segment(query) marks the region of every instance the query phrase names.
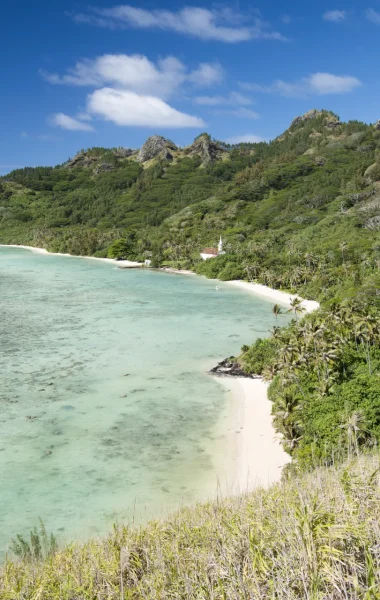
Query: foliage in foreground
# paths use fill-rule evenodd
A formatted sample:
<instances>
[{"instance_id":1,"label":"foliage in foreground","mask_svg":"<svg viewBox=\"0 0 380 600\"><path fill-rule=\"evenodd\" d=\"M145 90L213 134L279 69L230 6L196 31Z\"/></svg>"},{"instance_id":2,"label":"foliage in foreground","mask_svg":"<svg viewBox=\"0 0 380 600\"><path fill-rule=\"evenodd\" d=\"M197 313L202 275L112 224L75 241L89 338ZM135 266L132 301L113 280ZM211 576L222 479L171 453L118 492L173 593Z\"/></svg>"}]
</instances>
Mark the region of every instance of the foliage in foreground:
<instances>
[{"instance_id":1,"label":"foliage in foreground","mask_svg":"<svg viewBox=\"0 0 380 600\"><path fill-rule=\"evenodd\" d=\"M140 528L115 528L112 534L104 540L92 540L83 545L71 544L40 561L31 557L22 561L8 559L0 578L0 597L4 600L75 600L118 600L124 595L125 600L204 599L211 600L272 599L378 600L380 580L380 517L379 458L377 454L362 456L340 467L322 468L300 478L295 477L280 484L242 496L183 510L169 520L152 522Z\"/></svg>"}]
</instances>

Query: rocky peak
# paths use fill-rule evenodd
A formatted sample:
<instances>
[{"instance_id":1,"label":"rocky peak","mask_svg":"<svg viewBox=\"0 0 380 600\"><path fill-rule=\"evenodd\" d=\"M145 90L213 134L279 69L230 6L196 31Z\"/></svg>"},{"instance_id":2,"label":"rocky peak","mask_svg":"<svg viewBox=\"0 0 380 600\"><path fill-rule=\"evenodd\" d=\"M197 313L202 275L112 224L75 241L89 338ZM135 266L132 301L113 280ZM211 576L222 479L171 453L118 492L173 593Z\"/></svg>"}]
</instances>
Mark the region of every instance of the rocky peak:
<instances>
[{"instance_id":1,"label":"rocky peak","mask_svg":"<svg viewBox=\"0 0 380 600\"><path fill-rule=\"evenodd\" d=\"M136 151L126 148L120 148L122 147L108 151L109 150L104 149L104 153L100 152L93 153L91 150L87 151L82 151L77 154L74 158L70 160L65 164L66 168L76 168L74 167L88 168L97 167L101 163L104 165L108 164L101 158L105 153L110 152L114 154L116 158L126 158L133 155ZM104 168L100 168L100 170L111 170Z\"/></svg>"},{"instance_id":2,"label":"rocky peak","mask_svg":"<svg viewBox=\"0 0 380 600\"><path fill-rule=\"evenodd\" d=\"M201 135L194 140L193 144L192 144L184 149L185 154L189 156L200 156L204 165L205 164L221 159L228 151L224 148L211 140L210 136L206 135Z\"/></svg>"},{"instance_id":3,"label":"rocky peak","mask_svg":"<svg viewBox=\"0 0 380 600\"><path fill-rule=\"evenodd\" d=\"M311 109L311 110L302 115L295 118L291 123L290 128L299 124L306 121L317 118L323 115L323 111L320 111L316 109Z\"/></svg>"},{"instance_id":4,"label":"rocky peak","mask_svg":"<svg viewBox=\"0 0 380 600\"><path fill-rule=\"evenodd\" d=\"M143 163L157 157L162 158L166 160L172 160L173 157L172 152L178 150L177 146L170 140L158 135L154 135L149 137L143 145L140 150L137 157L138 162Z\"/></svg>"},{"instance_id":5,"label":"rocky peak","mask_svg":"<svg viewBox=\"0 0 380 600\"><path fill-rule=\"evenodd\" d=\"M341 123L338 118L331 114L329 114L324 120L325 127L331 129L335 129L335 128L340 126L342 124Z\"/></svg>"},{"instance_id":6,"label":"rocky peak","mask_svg":"<svg viewBox=\"0 0 380 600\"><path fill-rule=\"evenodd\" d=\"M303 122L310 121L310 120L325 116L324 123L325 127L330 128L328 129L333 129L341 124L339 120L333 113L322 110L312 109L304 114L295 118L290 125L290 129L298 125Z\"/></svg>"},{"instance_id":7,"label":"rocky peak","mask_svg":"<svg viewBox=\"0 0 380 600\"><path fill-rule=\"evenodd\" d=\"M374 126L375 130L380 130L380 118Z\"/></svg>"}]
</instances>

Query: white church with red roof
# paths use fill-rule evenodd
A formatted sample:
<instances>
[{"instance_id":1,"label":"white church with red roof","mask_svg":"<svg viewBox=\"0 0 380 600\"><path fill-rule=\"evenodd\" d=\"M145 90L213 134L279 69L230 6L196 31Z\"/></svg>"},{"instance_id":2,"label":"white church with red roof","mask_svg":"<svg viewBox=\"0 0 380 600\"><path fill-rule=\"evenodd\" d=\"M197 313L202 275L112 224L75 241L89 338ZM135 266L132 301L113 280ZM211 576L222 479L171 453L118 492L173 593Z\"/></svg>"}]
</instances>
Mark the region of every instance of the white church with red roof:
<instances>
[{"instance_id":1,"label":"white church with red roof","mask_svg":"<svg viewBox=\"0 0 380 600\"><path fill-rule=\"evenodd\" d=\"M216 258L217 256L225 254L223 250L223 242L221 236L219 241L218 248L204 248L200 254L200 255L203 260L207 260L211 258Z\"/></svg>"}]
</instances>

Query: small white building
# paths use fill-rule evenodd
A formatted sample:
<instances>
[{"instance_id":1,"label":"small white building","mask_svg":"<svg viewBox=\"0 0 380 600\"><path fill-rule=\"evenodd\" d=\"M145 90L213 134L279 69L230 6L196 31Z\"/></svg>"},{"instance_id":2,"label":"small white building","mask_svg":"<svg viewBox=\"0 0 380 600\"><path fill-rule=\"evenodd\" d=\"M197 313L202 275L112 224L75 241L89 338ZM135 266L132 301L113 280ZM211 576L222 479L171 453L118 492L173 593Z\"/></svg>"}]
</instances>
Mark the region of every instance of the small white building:
<instances>
[{"instance_id":1,"label":"small white building","mask_svg":"<svg viewBox=\"0 0 380 600\"><path fill-rule=\"evenodd\" d=\"M152 261L150 259L146 259L144 262L144 266L147 267L151 267Z\"/></svg>"},{"instance_id":2,"label":"small white building","mask_svg":"<svg viewBox=\"0 0 380 600\"><path fill-rule=\"evenodd\" d=\"M225 254L223 250L223 242L221 236L219 241L218 248L204 248L200 254L201 258L204 260L208 260L208 259L217 257L217 256Z\"/></svg>"}]
</instances>

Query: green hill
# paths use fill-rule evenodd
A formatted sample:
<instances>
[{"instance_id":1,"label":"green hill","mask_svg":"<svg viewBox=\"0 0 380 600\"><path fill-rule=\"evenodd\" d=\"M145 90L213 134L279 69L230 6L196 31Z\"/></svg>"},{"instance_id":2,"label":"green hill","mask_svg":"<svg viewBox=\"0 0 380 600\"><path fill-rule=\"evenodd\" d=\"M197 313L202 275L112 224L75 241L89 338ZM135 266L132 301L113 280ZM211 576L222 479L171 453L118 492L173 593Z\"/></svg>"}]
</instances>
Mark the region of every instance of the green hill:
<instances>
[{"instance_id":1,"label":"green hill","mask_svg":"<svg viewBox=\"0 0 380 600\"><path fill-rule=\"evenodd\" d=\"M43 245L53 251L106 256L110 245L115 239L128 237L128 258L141 258L152 253L160 261L186 262L196 266L202 245L213 246L222 234L226 242L229 260L211 268L227 279L240 274L249 262L260 260L259 278L273 285L310 287L312 297L321 292L318 286L311 286L309 274L299 272L290 276L288 267L296 263L295 252L317 254L330 262L338 261L339 245L342 241L351 244L348 255L371 252L380 226L380 190L377 182L380 177L380 128L357 122L341 123L332 113L312 111L295 120L286 132L271 143L245 144L231 147L212 141L207 134L201 134L189 148L180 149L172 142L156 135L148 139L141 150L93 148L54 168L42 167L17 170L0 179L0 241ZM333 260L329 253L338 254Z\"/></svg>"}]
</instances>

